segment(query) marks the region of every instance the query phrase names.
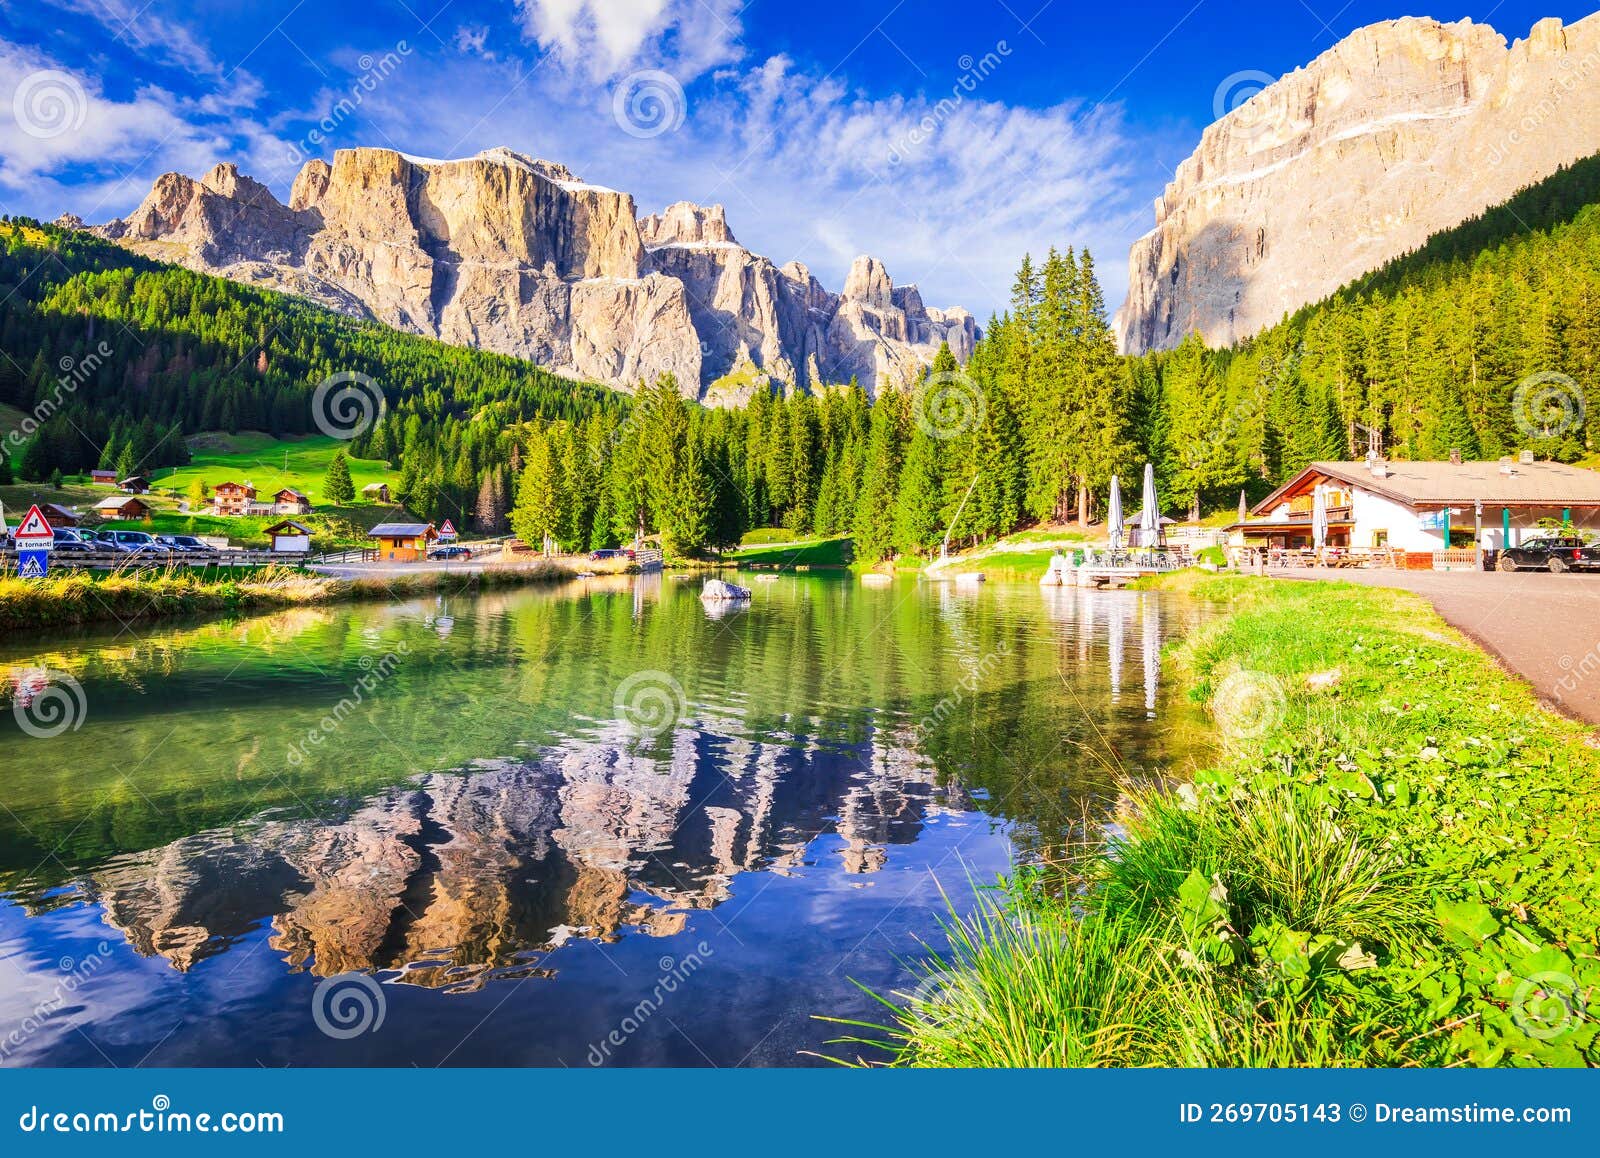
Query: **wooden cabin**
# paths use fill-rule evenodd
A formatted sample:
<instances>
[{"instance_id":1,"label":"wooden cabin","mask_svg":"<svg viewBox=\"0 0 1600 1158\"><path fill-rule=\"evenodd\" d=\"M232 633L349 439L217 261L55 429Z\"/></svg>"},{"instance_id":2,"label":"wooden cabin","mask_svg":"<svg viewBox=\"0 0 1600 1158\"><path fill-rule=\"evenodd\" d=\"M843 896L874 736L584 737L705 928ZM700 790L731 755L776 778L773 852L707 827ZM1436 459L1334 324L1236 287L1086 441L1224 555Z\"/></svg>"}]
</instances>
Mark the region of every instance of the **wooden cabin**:
<instances>
[{"instance_id":1,"label":"wooden cabin","mask_svg":"<svg viewBox=\"0 0 1600 1158\"><path fill-rule=\"evenodd\" d=\"M90 484L96 486L117 486L117 476L115 470L102 470L96 469L90 471Z\"/></svg>"},{"instance_id":2,"label":"wooden cabin","mask_svg":"<svg viewBox=\"0 0 1600 1158\"><path fill-rule=\"evenodd\" d=\"M273 497L273 513L290 515L311 513L312 505L308 496L291 488L285 487L276 492Z\"/></svg>"},{"instance_id":3,"label":"wooden cabin","mask_svg":"<svg viewBox=\"0 0 1600 1158\"><path fill-rule=\"evenodd\" d=\"M150 488L149 480L144 476L133 475L117 483L118 489L125 493L132 494L144 494L149 492Z\"/></svg>"},{"instance_id":4,"label":"wooden cabin","mask_svg":"<svg viewBox=\"0 0 1600 1158\"><path fill-rule=\"evenodd\" d=\"M75 527L79 524L79 516L73 511L54 503L39 503L39 509L52 528Z\"/></svg>"},{"instance_id":5,"label":"wooden cabin","mask_svg":"<svg viewBox=\"0 0 1600 1158\"><path fill-rule=\"evenodd\" d=\"M229 481L217 485L213 490L212 504L217 514L231 516L244 514L257 495L256 488L247 483L238 483Z\"/></svg>"},{"instance_id":6,"label":"wooden cabin","mask_svg":"<svg viewBox=\"0 0 1600 1158\"><path fill-rule=\"evenodd\" d=\"M104 498L95 504L94 511L100 517L107 520L142 520L152 512L150 506L138 497L127 495L112 495Z\"/></svg>"},{"instance_id":7,"label":"wooden cabin","mask_svg":"<svg viewBox=\"0 0 1600 1158\"><path fill-rule=\"evenodd\" d=\"M368 533L368 537L376 541L379 561L411 562L425 558L429 542L438 537L433 524L396 522L376 525Z\"/></svg>"},{"instance_id":8,"label":"wooden cabin","mask_svg":"<svg viewBox=\"0 0 1600 1158\"><path fill-rule=\"evenodd\" d=\"M386 504L391 502L390 491L386 483L379 482L368 484L361 488L361 496L365 501Z\"/></svg>"}]
</instances>

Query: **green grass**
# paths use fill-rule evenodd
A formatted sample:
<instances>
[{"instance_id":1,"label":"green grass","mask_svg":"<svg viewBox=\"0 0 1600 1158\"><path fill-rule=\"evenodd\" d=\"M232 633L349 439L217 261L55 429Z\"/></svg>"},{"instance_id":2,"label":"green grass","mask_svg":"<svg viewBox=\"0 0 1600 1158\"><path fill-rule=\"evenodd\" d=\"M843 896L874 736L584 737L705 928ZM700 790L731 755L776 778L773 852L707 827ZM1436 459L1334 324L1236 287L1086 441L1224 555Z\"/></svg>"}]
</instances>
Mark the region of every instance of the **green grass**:
<instances>
[{"instance_id":1,"label":"green grass","mask_svg":"<svg viewBox=\"0 0 1600 1158\"><path fill-rule=\"evenodd\" d=\"M152 480L153 487L185 493L196 478L213 487L226 481L249 482L264 496L288 486L310 496L314 504L320 503L323 477L336 452L349 444L320 434L280 440L262 432L243 432L233 435L213 431L189 438L193 461L187 466L162 470ZM400 476L383 462L350 458L348 463L357 495L367 484L383 482L396 486Z\"/></svg>"},{"instance_id":2,"label":"green grass","mask_svg":"<svg viewBox=\"0 0 1600 1158\"><path fill-rule=\"evenodd\" d=\"M229 614L375 597L394 598L444 589L497 587L570 579L575 575L567 566L547 559L528 565L488 569L467 574L432 571L358 579L342 579L287 567L195 569L166 566L106 573L82 571L57 573L45 579L0 578L0 630L25 630L67 626L106 620L126 621L188 615Z\"/></svg>"},{"instance_id":3,"label":"green grass","mask_svg":"<svg viewBox=\"0 0 1600 1158\"><path fill-rule=\"evenodd\" d=\"M1600 828L1600 759L1582 727L1540 708L1533 695L1409 594L1352 586L1201 577L1191 573L1163 583L1225 605L1225 613L1184 642L1172 658L1214 715L1223 757L1184 785L1129 781L1115 832L1066 864L1025 872L981 900L976 916L950 922L948 955L927 965L915 996L888 995L889 1021L849 1039L856 1059L912 1065L1593 1066L1600 1063L1595 1010L1600 1001L1600 876L1594 848Z\"/></svg>"},{"instance_id":4,"label":"green grass","mask_svg":"<svg viewBox=\"0 0 1600 1158\"><path fill-rule=\"evenodd\" d=\"M807 533L791 531L782 527L764 527L751 530L742 535L741 548L796 542L808 542L814 540L817 536Z\"/></svg>"},{"instance_id":5,"label":"green grass","mask_svg":"<svg viewBox=\"0 0 1600 1158\"><path fill-rule=\"evenodd\" d=\"M729 557L740 566L779 566L787 568L800 566L817 567L843 567L848 565L853 557L851 540L847 538L833 538L808 541L798 546L741 548Z\"/></svg>"}]
</instances>

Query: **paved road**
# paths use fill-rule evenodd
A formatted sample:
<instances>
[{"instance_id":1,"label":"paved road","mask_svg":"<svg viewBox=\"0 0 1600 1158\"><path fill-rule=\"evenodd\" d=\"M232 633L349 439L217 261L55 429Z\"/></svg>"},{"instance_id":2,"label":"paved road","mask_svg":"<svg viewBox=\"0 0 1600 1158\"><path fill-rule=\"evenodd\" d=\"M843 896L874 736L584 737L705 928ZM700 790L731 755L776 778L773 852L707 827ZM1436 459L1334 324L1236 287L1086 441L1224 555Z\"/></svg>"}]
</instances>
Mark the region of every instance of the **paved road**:
<instances>
[{"instance_id":1,"label":"paved road","mask_svg":"<svg viewBox=\"0 0 1600 1158\"><path fill-rule=\"evenodd\" d=\"M1429 599L1443 618L1496 655L1507 668L1526 679L1551 706L1577 719L1600 725L1600 575L1472 572L1442 572L1364 571L1308 572L1281 578L1327 579L1410 590Z\"/></svg>"}]
</instances>

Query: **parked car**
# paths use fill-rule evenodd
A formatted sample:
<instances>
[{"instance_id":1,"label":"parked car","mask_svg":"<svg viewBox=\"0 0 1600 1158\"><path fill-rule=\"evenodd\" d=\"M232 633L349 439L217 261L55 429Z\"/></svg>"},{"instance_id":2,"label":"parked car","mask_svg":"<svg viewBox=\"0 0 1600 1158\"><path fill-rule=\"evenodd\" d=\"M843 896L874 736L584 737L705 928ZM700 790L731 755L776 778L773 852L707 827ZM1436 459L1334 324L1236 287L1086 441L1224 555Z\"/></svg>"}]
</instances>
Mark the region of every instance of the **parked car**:
<instances>
[{"instance_id":1,"label":"parked car","mask_svg":"<svg viewBox=\"0 0 1600 1158\"><path fill-rule=\"evenodd\" d=\"M191 535L178 535L160 534L155 536L158 541L176 552L214 554L216 549Z\"/></svg>"},{"instance_id":2,"label":"parked car","mask_svg":"<svg viewBox=\"0 0 1600 1158\"><path fill-rule=\"evenodd\" d=\"M427 559L434 560L471 559L472 553L470 549L460 546L451 545L434 548L428 552Z\"/></svg>"},{"instance_id":3,"label":"parked car","mask_svg":"<svg viewBox=\"0 0 1600 1158\"><path fill-rule=\"evenodd\" d=\"M103 540L108 533L111 537L110 542L113 549L127 553L170 553L173 549L148 532L124 530L109 531L100 533Z\"/></svg>"},{"instance_id":4,"label":"parked car","mask_svg":"<svg viewBox=\"0 0 1600 1158\"><path fill-rule=\"evenodd\" d=\"M1501 550L1496 563L1497 569L1504 572L1512 572L1525 569L1546 569L1553 573L1562 573L1574 570L1600 570L1600 548L1587 545L1582 539L1575 536L1553 536L1529 541L1519 546Z\"/></svg>"},{"instance_id":5,"label":"parked car","mask_svg":"<svg viewBox=\"0 0 1600 1158\"><path fill-rule=\"evenodd\" d=\"M599 561L622 557L627 553L620 549L599 549L592 552L589 557L591 561Z\"/></svg>"},{"instance_id":6,"label":"parked car","mask_svg":"<svg viewBox=\"0 0 1600 1158\"><path fill-rule=\"evenodd\" d=\"M56 528L54 532L54 550L64 554L87 554L100 552L104 547L92 533L71 528Z\"/></svg>"}]
</instances>

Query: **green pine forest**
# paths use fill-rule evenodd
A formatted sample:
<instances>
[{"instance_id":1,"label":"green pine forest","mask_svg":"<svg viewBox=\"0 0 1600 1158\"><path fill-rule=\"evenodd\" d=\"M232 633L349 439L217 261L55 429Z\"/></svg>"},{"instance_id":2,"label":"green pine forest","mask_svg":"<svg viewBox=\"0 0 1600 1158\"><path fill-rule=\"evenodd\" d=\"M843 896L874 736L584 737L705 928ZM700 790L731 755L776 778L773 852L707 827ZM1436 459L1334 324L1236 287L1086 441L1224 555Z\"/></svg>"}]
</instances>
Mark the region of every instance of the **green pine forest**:
<instances>
[{"instance_id":1,"label":"green pine forest","mask_svg":"<svg viewBox=\"0 0 1600 1158\"><path fill-rule=\"evenodd\" d=\"M458 348L333 313L295 299L148 261L89 236L18 218L0 224L0 401L40 420L0 468L30 481L102 467L143 472L186 461L184 437L206 430L310 433L312 390L331 373L356 370L380 382L388 401L384 419L349 445L352 456L386 460L402 474L398 497L417 514L574 550L602 548L658 533L670 555L697 555L735 545L748 529L775 525L799 534L851 535L858 562L933 553L948 531L954 544L976 543L1033 523L1098 518L1113 473L1135 499L1141 464L1152 460L1170 514L1232 509L1242 488L1256 497L1313 459L1359 457L1371 427L1394 458L1495 457L1530 448L1542 457L1583 462L1595 450L1585 421L1600 366L1600 158L1587 159L1231 349L1210 350L1194 335L1173 351L1128 358L1117 354L1092 256L1072 249L1021 261L1007 311L991 319L967 367L944 350L921 379L872 400L853 382L809 393L759 393L741 409L707 409L685 400L670 377L625 394L560 378L517 359ZM1538 375L1532 402L1517 387Z\"/></svg>"}]
</instances>

